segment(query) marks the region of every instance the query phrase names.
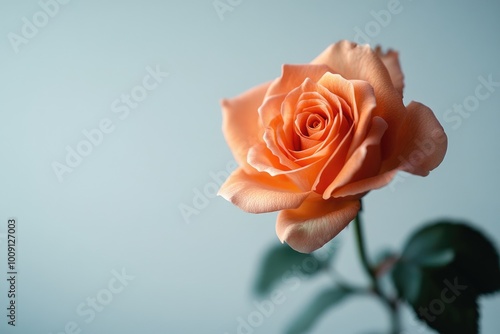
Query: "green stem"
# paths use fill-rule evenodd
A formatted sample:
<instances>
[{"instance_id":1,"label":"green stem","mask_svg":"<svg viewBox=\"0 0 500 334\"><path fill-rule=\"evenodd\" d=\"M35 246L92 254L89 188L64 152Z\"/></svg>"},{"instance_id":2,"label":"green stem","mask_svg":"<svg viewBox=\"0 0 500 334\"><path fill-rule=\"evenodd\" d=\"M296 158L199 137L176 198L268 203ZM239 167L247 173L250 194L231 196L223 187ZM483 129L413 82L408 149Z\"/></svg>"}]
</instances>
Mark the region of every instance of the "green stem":
<instances>
[{"instance_id":1,"label":"green stem","mask_svg":"<svg viewBox=\"0 0 500 334\"><path fill-rule=\"evenodd\" d=\"M389 306L390 311L392 328L391 331L392 334L399 334L403 331L401 331L401 326L399 314L399 310L398 303L396 302L390 302L388 306Z\"/></svg>"},{"instance_id":2,"label":"green stem","mask_svg":"<svg viewBox=\"0 0 500 334\"><path fill-rule=\"evenodd\" d=\"M380 288L380 283L377 276L376 277L375 271L369 262L366 250L364 236L362 228L362 224L360 215L359 211L354 220L354 224L356 239L357 246L363 268L370 279L372 286L373 292L379 297L389 310L391 318L391 334L399 334L401 330L398 305L397 300L392 300L388 298L385 294L383 294Z\"/></svg>"},{"instance_id":3,"label":"green stem","mask_svg":"<svg viewBox=\"0 0 500 334\"><path fill-rule=\"evenodd\" d=\"M375 289L379 286L374 271L369 263L366 251L364 239L364 235L362 230L361 223L360 213L358 213L354 220L355 233L356 237L358 252L360 256L363 268L369 277L373 286Z\"/></svg>"}]
</instances>

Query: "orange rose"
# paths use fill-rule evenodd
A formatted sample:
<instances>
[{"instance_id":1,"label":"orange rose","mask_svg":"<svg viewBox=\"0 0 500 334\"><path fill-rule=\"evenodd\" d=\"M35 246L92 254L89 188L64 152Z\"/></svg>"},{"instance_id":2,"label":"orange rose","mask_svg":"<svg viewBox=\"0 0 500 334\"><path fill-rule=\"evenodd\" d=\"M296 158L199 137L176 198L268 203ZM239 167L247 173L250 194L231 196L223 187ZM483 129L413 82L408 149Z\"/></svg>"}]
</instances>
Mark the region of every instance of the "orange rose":
<instances>
[{"instance_id":1,"label":"orange rose","mask_svg":"<svg viewBox=\"0 0 500 334\"><path fill-rule=\"evenodd\" d=\"M311 252L319 248L334 237L354 219L360 209L360 199L370 191L387 185L399 170L423 176L440 164L446 152L447 139L443 129L429 108L417 102L411 102L405 107L403 103L403 76L396 51L382 53L379 48L372 50L368 45L362 46L346 41L341 41L329 47L308 65L284 65L281 77L256 87L234 98L222 101L224 136L239 166L221 187L218 194L247 212L260 213L280 210L277 218L276 229L279 239L299 252Z\"/></svg>"}]
</instances>

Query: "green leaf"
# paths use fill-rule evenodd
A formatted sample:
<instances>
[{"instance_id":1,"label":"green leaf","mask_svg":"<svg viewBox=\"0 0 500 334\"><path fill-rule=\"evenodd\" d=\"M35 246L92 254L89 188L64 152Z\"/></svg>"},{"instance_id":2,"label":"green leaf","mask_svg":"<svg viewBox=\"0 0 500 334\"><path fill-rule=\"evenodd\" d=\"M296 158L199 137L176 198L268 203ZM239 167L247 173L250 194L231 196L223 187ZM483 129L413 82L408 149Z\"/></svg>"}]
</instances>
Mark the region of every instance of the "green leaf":
<instances>
[{"instance_id":1,"label":"green leaf","mask_svg":"<svg viewBox=\"0 0 500 334\"><path fill-rule=\"evenodd\" d=\"M465 224L446 221L441 221L423 228L415 233L408 241L400 259L395 265L392 275L398 294L411 305L419 318L441 333L450 333L473 334L478 333L478 319L479 315L477 303L478 296L500 290L500 262L497 251L489 240L480 232Z\"/></svg>"},{"instance_id":2,"label":"green leaf","mask_svg":"<svg viewBox=\"0 0 500 334\"><path fill-rule=\"evenodd\" d=\"M259 294L266 294L271 291L274 285L280 282L287 281L294 279L302 279L318 272L326 266L326 261L320 260L313 255L300 253L294 250L285 244L279 244L268 251L263 260L255 285L255 291Z\"/></svg>"},{"instance_id":3,"label":"green leaf","mask_svg":"<svg viewBox=\"0 0 500 334\"><path fill-rule=\"evenodd\" d=\"M417 259L419 265L423 267L441 267L445 266L449 264L454 260L455 254L452 249L444 249L442 250L433 252L424 256L426 257L422 256Z\"/></svg>"},{"instance_id":4,"label":"green leaf","mask_svg":"<svg viewBox=\"0 0 500 334\"><path fill-rule=\"evenodd\" d=\"M355 291L339 287L329 289L319 294L311 301L302 314L298 315L286 331L287 334L297 334L304 333L312 327L315 322L327 309L336 305L342 301Z\"/></svg>"},{"instance_id":5,"label":"green leaf","mask_svg":"<svg viewBox=\"0 0 500 334\"><path fill-rule=\"evenodd\" d=\"M452 333L471 334L478 333L477 323L479 314L477 308L477 293L473 287L468 283L464 277L460 275L452 268L426 268L398 263L393 273L393 277L399 294L408 301L419 318L441 333Z\"/></svg>"},{"instance_id":6,"label":"green leaf","mask_svg":"<svg viewBox=\"0 0 500 334\"><path fill-rule=\"evenodd\" d=\"M422 273L419 267L410 263L406 263L398 262L394 267L392 274L393 279L397 290L399 295L403 297L412 305L417 303L419 296L421 292L422 278Z\"/></svg>"},{"instance_id":7,"label":"green leaf","mask_svg":"<svg viewBox=\"0 0 500 334\"><path fill-rule=\"evenodd\" d=\"M442 221L426 227L416 233L409 241L402 255L403 259L409 262L419 263L422 266L427 266L433 262L435 267L438 259L442 259L442 265L437 267L447 266L448 262L471 280L471 284L476 288L479 294L491 293L500 290L500 260L497 251L493 245L482 233L463 223L457 223L446 221Z\"/></svg>"}]
</instances>

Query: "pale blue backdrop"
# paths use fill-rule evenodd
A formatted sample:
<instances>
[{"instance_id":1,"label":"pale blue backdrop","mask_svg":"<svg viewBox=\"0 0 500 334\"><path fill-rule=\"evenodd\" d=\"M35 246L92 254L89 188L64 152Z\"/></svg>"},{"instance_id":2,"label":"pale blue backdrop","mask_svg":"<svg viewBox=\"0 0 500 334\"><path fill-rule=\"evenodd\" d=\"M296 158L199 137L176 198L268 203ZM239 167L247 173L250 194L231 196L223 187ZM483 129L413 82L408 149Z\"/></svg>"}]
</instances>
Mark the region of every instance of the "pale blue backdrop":
<instances>
[{"instance_id":1,"label":"pale blue backdrop","mask_svg":"<svg viewBox=\"0 0 500 334\"><path fill-rule=\"evenodd\" d=\"M282 63L307 63L330 44L344 38L398 49L406 79L405 101L419 100L433 109L449 135L449 149L443 164L427 178L403 177L389 187L369 194L364 201L366 232L371 254L387 246L399 250L407 236L422 223L437 217L465 218L500 245L499 204L500 87L493 86L487 99L473 99L480 77L500 82L499 1L466 1L394 0L345 2L335 1L308 1L220 0L202 0L192 1L0 0L0 242L0 333L125 333L237 333L238 317L246 318L256 309L251 287L265 249L277 243L274 228L275 214L249 215L214 195L215 185L232 167L232 157L221 133L220 98L232 96L279 75ZM311 333L360 333L387 329L388 317L376 300L355 298L324 314ZM300 284L298 290L284 289L286 301L275 308L252 333L280 333L311 297L332 281L327 275ZM18 219L17 284L17 327L7 326L6 238L8 217ZM360 284L366 282L355 253L351 229L340 234L341 245L337 270ZM499 333L500 294L480 299L482 333ZM407 311L403 315L406 333L427 333ZM461 115L453 111L453 106L465 104L473 111Z\"/></svg>"}]
</instances>

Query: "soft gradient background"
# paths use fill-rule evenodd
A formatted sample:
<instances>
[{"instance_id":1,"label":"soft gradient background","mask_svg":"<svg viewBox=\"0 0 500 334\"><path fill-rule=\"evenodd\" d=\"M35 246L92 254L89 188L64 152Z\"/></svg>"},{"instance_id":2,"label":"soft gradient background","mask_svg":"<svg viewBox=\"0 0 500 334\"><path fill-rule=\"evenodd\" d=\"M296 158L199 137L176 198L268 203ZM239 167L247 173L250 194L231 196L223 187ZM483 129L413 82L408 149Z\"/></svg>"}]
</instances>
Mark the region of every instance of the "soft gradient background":
<instances>
[{"instance_id":1,"label":"soft gradient background","mask_svg":"<svg viewBox=\"0 0 500 334\"><path fill-rule=\"evenodd\" d=\"M232 96L279 75L282 63L307 63L330 44L342 39L356 39L356 29L371 32L370 42L399 50L405 77L405 101L419 100L433 109L449 135L449 149L443 164L427 178L403 177L404 181L369 194L364 201L366 232L371 254L386 247L398 250L412 231L423 223L441 216L469 220L500 246L499 204L500 87L457 126L445 118L446 110L474 94L479 75L500 82L499 1L400 1L401 11L380 25L373 14L388 9L389 1L242 1L219 17L211 0L176 1L68 1L16 54L7 36L11 32L21 35L24 17L31 21L41 7L37 1L0 1L0 267L4 278L6 270L6 228L8 216L18 218L18 327L6 325L7 281L0 279L0 333L61 333L68 322L78 323L82 333L237 333L238 316L245 318L256 309L251 288L264 251L278 242L274 229L275 214L253 215L242 212L214 194L211 173L222 173L233 159L221 133L220 98ZM364 333L388 329L388 316L375 299L353 298L325 314L313 329L313 333ZM302 283L296 291L284 288L286 300L253 333L280 333L313 295L332 282L327 275ZM54 161L64 163L67 144L73 148L85 138L81 131L96 128L107 117L116 127L60 184L51 166ZM141 83L148 66L170 73L123 121L111 108L112 103ZM114 269L135 277L88 324L77 312L78 305L106 289ZM342 248L338 257L338 269L346 277L362 284L366 281L357 259L350 228L341 233ZM499 333L500 294L480 299L482 333ZM429 333L406 310L403 315L406 333ZM193 207L193 201L200 201L198 211L185 220L180 212L182 205ZM195 194L209 191L205 203Z\"/></svg>"}]
</instances>

